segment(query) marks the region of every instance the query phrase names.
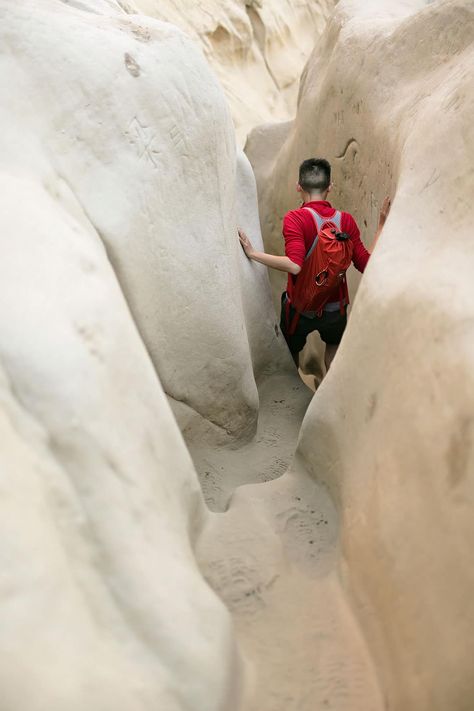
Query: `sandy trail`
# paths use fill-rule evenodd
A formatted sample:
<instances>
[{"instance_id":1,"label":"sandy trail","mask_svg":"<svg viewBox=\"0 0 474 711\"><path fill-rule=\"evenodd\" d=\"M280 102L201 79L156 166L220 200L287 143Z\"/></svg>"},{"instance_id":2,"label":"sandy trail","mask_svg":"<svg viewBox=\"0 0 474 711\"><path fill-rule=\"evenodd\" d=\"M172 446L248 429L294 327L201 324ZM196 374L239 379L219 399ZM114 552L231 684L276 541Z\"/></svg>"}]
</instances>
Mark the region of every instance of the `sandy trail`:
<instances>
[{"instance_id":1,"label":"sandy trail","mask_svg":"<svg viewBox=\"0 0 474 711\"><path fill-rule=\"evenodd\" d=\"M237 448L235 444L224 446L210 446L203 437L186 439L200 480L206 502L212 511L222 512L226 510L230 498L237 487L247 484L262 483L280 477L289 467L295 447L301 423L312 395L298 377L292 375L284 374L267 378L259 389L260 407L257 432L253 441Z\"/></svg>"},{"instance_id":2,"label":"sandy trail","mask_svg":"<svg viewBox=\"0 0 474 711\"><path fill-rule=\"evenodd\" d=\"M291 462L301 421L312 394L296 376L282 375L270 377L260 391L261 411L258 432L253 442L238 449L204 447L203 443L190 443L190 449L199 472L206 498L212 510L226 512L216 514L199 543L198 557L206 578L231 611L239 640L249 671L249 694L244 706L245 711L381 711L383 705L370 658L344 595L338 576L338 518L327 491L294 467L284 474Z\"/></svg>"}]
</instances>

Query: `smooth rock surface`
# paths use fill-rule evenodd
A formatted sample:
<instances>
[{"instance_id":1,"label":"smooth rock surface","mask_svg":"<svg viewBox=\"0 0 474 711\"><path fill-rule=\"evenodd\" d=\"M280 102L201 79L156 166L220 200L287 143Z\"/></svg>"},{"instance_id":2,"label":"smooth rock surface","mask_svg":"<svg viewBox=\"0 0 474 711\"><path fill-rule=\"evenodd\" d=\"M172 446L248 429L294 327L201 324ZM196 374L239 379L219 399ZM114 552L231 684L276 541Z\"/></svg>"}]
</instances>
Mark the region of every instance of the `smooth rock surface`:
<instances>
[{"instance_id":1,"label":"smooth rock surface","mask_svg":"<svg viewBox=\"0 0 474 711\"><path fill-rule=\"evenodd\" d=\"M361 635L347 619L347 606L326 561L333 558L335 517L327 498L317 514L332 530L321 538L322 566L315 572L309 502L293 511L294 488L287 479L277 479L272 497L262 485L232 498L234 487L279 476L290 464L298 427L311 395L298 379L275 322L266 269L247 261L236 240L236 225L242 225L260 244L255 184L247 159L235 149L230 121L220 89L189 41L172 26L118 13L110 2L44 0L33 8L3 1L0 5L5 52L1 67L3 100L0 182L1 245L0 304L2 513L1 654L2 711L124 710L209 711L288 709L290 700L304 711L327 698L341 698L346 711L379 711L377 684ZM205 507L194 469L157 376L162 383L195 459L208 503L220 512L230 504L228 514L211 515ZM270 581L268 604L253 603L261 581ZM295 484L300 501L303 490L318 495L307 476ZM317 617L307 624L317 594L321 603ZM254 441L246 441L255 429L259 399L262 412ZM222 604L204 581L201 570L228 608ZM202 92L209 103L205 112L197 104ZM335 630L334 644L327 650L324 639ZM279 630L276 620L286 614L289 622ZM276 654L261 656L268 642Z\"/></svg>"},{"instance_id":2,"label":"smooth rock surface","mask_svg":"<svg viewBox=\"0 0 474 711\"><path fill-rule=\"evenodd\" d=\"M300 75L306 61L318 40L335 5L335 0L207 0L197 3L186 0L116 0L128 12L141 12L177 25L198 43L217 75L227 97L234 122L238 142L243 145L249 130L257 124L269 121L282 121L294 116Z\"/></svg>"},{"instance_id":3,"label":"smooth rock surface","mask_svg":"<svg viewBox=\"0 0 474 711\"><path fill-rule=\"evenodd\" d=\"M287 473L299 423L311 395L297 378L277 328L265 268L245 260L235 237L238 223L260 244L255 185L247 160L236 148L225 97L194 44L173 26L137 14L136 0L42 0L28 4L0 0L0 28L2 34L0 136L0 323L1 598L0 667L3 711L233 711L383 711L471 711L474 695L471 667L473 631L472 600L473 399L472 226L473 8L467 0L342 1L304 73L297 119L254 133L247 152L255 163L266 240L274 246L283 212L293 206L295 170L308 153L326 154L335 164L336 202L355 213L369 243L385 191L394 197L392 213L360 287L343 344L304 421L295 460ZM191 450L211 513L205 508L195 471L172 412ZM224 48L230 40L219 31L213 40Z\"/></svg>"},{"instance_id":4,"label":"smooth rock surface","mask_svg":"<svg viewBox=\"0 0 474 711\"><path fill-rule=\"evenodd\" d=\"M192 550L209 517L193 466L157 377L157 371L171 398L184 399L207 415L200 393L208 393L209 410L221 430L242 435L254 429L258 403L237 264L246 265L236 238L236 156L231 123L221 91L194 46L176 28L144 18L137 25L105 3L42 1L33 5L0 2L3 56L1 62L0 259L2 527L1 636L2 710L115 709L225 709L238 707L242 677L230 616L202 578ZM273 315L247 302L245 314L261 323L253 358L264 368L265 348L285 353L275 333ZM255 272L255 286L265 292L266 274ZM209 125L207 107L213 110L214 122ZM209 103L200 111L202 92Z\"/></svg>"},{"instance_id":5,"label":"smooth rock surface","mask_svg":"<svg viewBox=\"0 0 474 711\"><path fill-rule=\"evenodd\" d=\"M273 127L267 141L264 126L249 143L248 153L256 168L264 236L269 250L280 244L280 217L295 205L294 180L299 162L312 154L327 157L334 167L334 205L354 212L368 245L375 231L378 209L386 192L393 197L392 212L360 286L342 345L328 375L314 398L305 419L295 465L301 475L309 471L329 488L341 514L344 578L376 664L387 707L396 711L470 711L474 703L472 665L474 630L472 565L474 476L473 382L474 314L471 295L474 252L472 242L473 208L474 6L466 0L386 2L340 2L332 22L308 64L302 82L297 118L280 139Z\"/></svg>"},{"instance_id":6,"label":"smooth rock surface","mask_svg":"<svg viewBox=\"0 0 474 711\"><path fill-rule=\"evenodd\" d=\"M192 545L203 528L207 516L193 466L97 233L76 219L38 179L15 175L18 165L8 172L1 170L1 182L0 351L2 367L1 403L2 573L0 589L2 617L0 643L3 709L145 709L220 708L237 702L231 686L236 681L237 660L229 615L204 583L195 562Z\"/></svg>"},{"instance_id":7,"label":"smooth rock surface","mask_svg":"<svg viewBox=\"0 0 474 711\"><path fill-rule=\"evenodd\" d=\"M246 324L254 334L258 323L261 359L287 359L286 352L276 335L274 318L264 302L246 300L245 317L238 268L244 261L237 240L237 181L242 192L238 209L251 215L256 207L251 175L248 189L237 162L232 126L223 95L199 51L176 27L143 17L139 19L103 10L103 2L91 13L58 1L40 3L33 18L31 8L4 3L4 31L10 50L4 58L4 72L11 79L4 87L4 105L19 118L6 132L15 130L5 159L32 170L58 200L100 235L135 320L166 393L233 437L248 437L255 431L258 401ZM264 269L254 271L263 291L268 280ZM34 145L35 164L31 165L31 141Z\"/></svg>"}]
</instances>

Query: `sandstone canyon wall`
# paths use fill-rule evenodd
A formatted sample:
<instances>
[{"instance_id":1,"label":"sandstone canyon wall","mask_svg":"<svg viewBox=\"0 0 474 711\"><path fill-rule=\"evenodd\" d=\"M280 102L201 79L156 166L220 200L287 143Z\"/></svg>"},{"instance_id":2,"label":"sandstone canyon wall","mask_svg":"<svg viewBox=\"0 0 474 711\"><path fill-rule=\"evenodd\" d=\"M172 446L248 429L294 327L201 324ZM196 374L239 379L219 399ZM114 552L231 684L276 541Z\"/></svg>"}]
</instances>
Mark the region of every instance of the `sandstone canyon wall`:
<instances>
[{"instance_id":1,"label":"sandstone canyon wall","mask_svg":"<svg viewBox=\"0 0 474 711\"><path fill-rule=\"evenodd\" d=\"M235 235L239 224L261 245L254 178L247 158L236 148L231 116L224 95L195 42L163 19L175 22L200 42L227 86L233 117L244 136L241 86L257 76L249 116L268 119L293 83L300 45L306 46L332 5L288 2L186 4L145 0L0 0L0 150L0 368L1 604L0 645L1 711L291 711L333 708L342 711L471 711L474 697L470 664L474 626L472 611L473 387L473 316L470 302L473 208L473 7L468 0L341 1L303 75L296 121L256 129L247 147L257 177L262 228L269 247L278 246L281 215L293 204L294 173L301 158L321 152L335 164L336 202L354 212L369 244L384 192L394 197L390 218L358 291L343 344L304 421L294 463L282 477L306 402L275 321L266 269L244 259ZM260 97L273 74L279 85L260 111ZM196 468L209 504L223 513L212 514L204 504Z\"/></svg>"},{"instance_id":2,"label":"sandstone canyon wall","mask_svg":"<svg viewBox=\"0 0 474 711\"><path fill-rule=\"evenodd\" d=\"M379 205L387 192L394 198L390 217L358 291L344 340L330 373L314 399L304 422L296 460L296 470L310 472L329 487L342 515L343 575L352 595L382 681L387 707L399 711L469 710L473 707L474 691L471 660L474 650L473 572L469 557L473 539L474 455L473 307L471 298L474 251L472 240L473 208L474 5L466 0L358 3L341 1L321 43L315 50L303 75L296 121L280 127L262 127L252 134L247 149L258 178L262 226L269 250L281 246L280 219L286 210L295 207L294 180L299 162L310 155L325 155L333 165L336 188L333 203L354 213L368 245L375 230Z\"/></svg>"},{"instance_id":3,"label":"sandstone canyon wall","mask_svg":"<svg viewBox=\"0 0 474 711\"><path fill-rule=\"evenodd\" d=\"M245 184L245 157L237 156L229 114L222 93L199 53L176 28L142 17L137 25L125 15L102 15L59 5L61 12L50 11L58 33L74 33L78 16L84 27L83 48L52 39L46 20L38 25L18 8L19 19L12 18L5 35L13 53L24 35L31 31L44 45L37 53L27 51L10 61L12 80L5 97L20 117L14 128L8 127L10 148L4 158L29 167L33 157L36 172L44 171L46 188L81 221L99 233L167 395L191 407L219 427L237 436L254 428L258 402L240 287L245 271L236 239L237 211L244 212L249 220L255 208L251 174L248 178L247 198L236 199L236 183ZM287 355L275 335L274 320L263 295L267 278L263 268L257 272L262 297L246 307L247 318L259 323L260 360L274 361L275 369ZM64 76L67 72L76 89L64 92ZM216 356L210 374L208 360L209 348ZM95 83L80 78L91 74ZM193 358L189 358L188 344L192 344ZM50 53L57 59L49 62Z\"/></svg>"},{"instance_id":4,"label":"sandstone canyon wall","mask_svg":"<svg viewBox=\"0 0 474 711\"><path fill-rule=\"evenodd\" d=\"M199 44L218 77L231 109L238 141L243 144L249 130L254 126L264 122L285 120L294 116L300 74L307 59L323 30L335 4L335 0L207 0L203 4L183 0L116 0L127 13L141 12L179 26Z\"/></svg>"},{"instance_id":5,"label":"sandstone canyon wall","mask_svg":"<svg viewBox=\"0 0 474 711\"><path fill-rule=\"evenodd\" d=\"M231 119L222 93L199 50L176 27L147 18L131 18L105 2L64 2L53 0L21 4L1 0L0 11L2 40L1 179L0 349L2 368L2 625L1 641L2 711L17 709L226 709L238 706L239 664L229 614L202 579L192 550L208 517L195 472L159 381L180 418L196 420L215 437L247 437L255 430L258 405L256 381L261 373L291 366L275 327L265 269L249 272L236 238L237 216L258 228L254 179L244 156L236 152ZM256 288L259 301L248 297Z\"/></svg>"}]
</instances>

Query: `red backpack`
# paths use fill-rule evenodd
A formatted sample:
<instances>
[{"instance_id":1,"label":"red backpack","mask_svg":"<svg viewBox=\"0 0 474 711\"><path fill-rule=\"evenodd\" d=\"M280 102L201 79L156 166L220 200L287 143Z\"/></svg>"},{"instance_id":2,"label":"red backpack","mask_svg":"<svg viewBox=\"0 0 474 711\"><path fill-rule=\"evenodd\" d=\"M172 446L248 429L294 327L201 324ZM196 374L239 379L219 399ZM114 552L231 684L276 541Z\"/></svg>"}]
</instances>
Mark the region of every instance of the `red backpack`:
<instances>
[{"instance_id":1,"label":"red backpack","mask_svg":"<svg viewBox=\"0 0 474 711\"><path fill-rule=\"evenodd\" d=\"M345 273L352 261L353 245L348 234L341 232L341 212L337 211L329 218L320 216L313 208L304 208L311 212L315 222L317 232L312 245L307 253L301 270L294 281L286 303L287 309L287 323L289 336L294 333L301 314L305 312L312 312L321 317L324 307L331 297L335 288L339 287L339 297L341 313L344 313L344 294L343 287L345 280ZM296 312L289 323L289 311L290 303Z\"/></svg>"}]
</instances>

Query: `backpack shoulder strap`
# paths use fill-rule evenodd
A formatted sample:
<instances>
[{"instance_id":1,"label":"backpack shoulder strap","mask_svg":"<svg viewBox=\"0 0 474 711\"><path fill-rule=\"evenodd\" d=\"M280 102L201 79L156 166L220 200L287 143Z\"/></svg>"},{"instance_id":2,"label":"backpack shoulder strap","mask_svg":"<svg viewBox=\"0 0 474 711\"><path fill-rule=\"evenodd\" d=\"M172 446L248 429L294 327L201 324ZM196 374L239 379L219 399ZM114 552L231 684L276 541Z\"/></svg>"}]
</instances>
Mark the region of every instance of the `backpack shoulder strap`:
<instances>
[{"instance_id":1,"label":"backpack shoulder strap","mask_svg":"<svg viewBox=\"0 0 474 711\"><path fill-rule=\"evenodd\" d=\"M305 257L305 261L307 260L315 248L318 241L319 235L323 222L321 222L322 219L318 213L311 208L303 208L310 212L312 215L316 225L317 231L316 235L312 244Z\"/></svg>"},{"instance_id":2,"label":"backpack shoulder strap","mask_svg":"<svg viewBox=\"0 0 474 711\"><path fill-rule=\"evenodd\" d=\"M316 225L318 234L321 230L322 226L327 222L331 222L334 223L338 230L341 231L342 215L343 214L339 211L337 209L332 217L322 217L317 211L312 208L304 207L303 209L307 210L312 214L314 221Z\"/></svg>"},{"instance_id":3,"label":"backpack shoulder strap","mask_svg":"<svg viewBox=\"0 0 474 711\"><path fill-rule=\"evenodd\" d=\"M341 212L336 210L333 216L329 218L327 217L322 217L317 211L312 208L303 207L312 214L317 229L317 233L313 242L304 259L307 260L313 251L317 244L320 232L324 224L328 222L332 222L340 233L341 229L342 216Z\"/></svg>"},{"instance_id":4,"label":"backpack shoulder strap","mask_svg":"<svg viewBox=\"0 0 474 711\"><path fill-rule=\"evenodd\" d=\"M311 213L312 216L316 225L318 235L325 221L313 208L306 207L302 208L304 209Z\"/></svg>"},{"instance_id":5,"label":"backpack shoulder strap","mask_svg":"<svg viewBox=\"0 0 474 711\"><path fill-rule=\"evenodd\" d=\"M342 214L340 211L336 210L334 216L330 218L329 218L331 222L333 222L336 226L339 232L343 231L342 230L341 224L342 226Z\"/></svg>"}]
</instances>

